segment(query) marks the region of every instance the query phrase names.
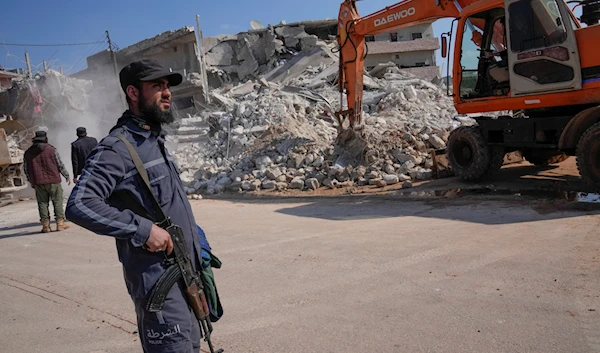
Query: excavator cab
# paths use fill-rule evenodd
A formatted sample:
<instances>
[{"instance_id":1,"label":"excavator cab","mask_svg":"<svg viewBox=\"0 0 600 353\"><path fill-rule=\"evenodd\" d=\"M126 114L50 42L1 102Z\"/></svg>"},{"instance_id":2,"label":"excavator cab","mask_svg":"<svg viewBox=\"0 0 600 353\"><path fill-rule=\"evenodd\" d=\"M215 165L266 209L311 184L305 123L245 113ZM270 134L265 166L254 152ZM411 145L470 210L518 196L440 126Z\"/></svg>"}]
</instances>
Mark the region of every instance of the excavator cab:
<instances>
[{"instance_id":1,"label":"excavator cab","mask_svg":"<svg viewBox=\"0 0 600 353\"><path fill-rule=\"evenodd\" d=\"M459 41L457 45L458 53L455 53L455 72L460 72L458 96L458 101L468 104L470 100L483 99L487 100L581 89L581 72L577 45L574 31L579 25L564 2L553 0L504 0L504 7L497 6L487 9L473 9L474 14L466 15L459 23Z\"/></svg>"},{"instance_id":2,"label":"excavator cab","mask_svg":"<svg viewBox=\"0 0 600 353\"><path fill-rule=\"evenodd\" d=\"M580 90L582 86L581 65L575 31L580 25L564 1L550 0L504 0L507 13L507 27L509 31L508 54L509 55L511 83L511 93L513 97L551 92Z\"/></svg>"},{"instance_id":3,"label":"excavator cab","mask_svg":"<svg viewBox=\"0 0 600 353\"><path fill-rule=\"evenodd\" d=\"M460 97L465 99L482 98L494 96L508 96L510 86L504 12L503 8L494 8L469 17L464 23L460 61L462 76L460 84Z\"/></svg>"}]
</instances>

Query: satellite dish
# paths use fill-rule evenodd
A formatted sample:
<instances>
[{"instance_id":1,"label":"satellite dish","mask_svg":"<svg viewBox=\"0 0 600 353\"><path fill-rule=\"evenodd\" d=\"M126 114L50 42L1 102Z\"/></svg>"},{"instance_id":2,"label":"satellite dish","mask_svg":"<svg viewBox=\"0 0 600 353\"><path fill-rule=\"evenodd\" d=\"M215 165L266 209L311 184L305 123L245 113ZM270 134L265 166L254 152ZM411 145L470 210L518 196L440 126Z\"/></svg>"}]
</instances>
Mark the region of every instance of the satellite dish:
<instances>
[{"instance_id":1,"label":"satellite dish","mask_svg":"<svg viewBox=\"0 0 600 353\"><path fill-rule=\"evenodd\" d=\"M256 20L251 20L250 23L251 28L255 30L262 29L264 29L265 28L263 24L260 22Z\"/></svg>"}]
</instances>

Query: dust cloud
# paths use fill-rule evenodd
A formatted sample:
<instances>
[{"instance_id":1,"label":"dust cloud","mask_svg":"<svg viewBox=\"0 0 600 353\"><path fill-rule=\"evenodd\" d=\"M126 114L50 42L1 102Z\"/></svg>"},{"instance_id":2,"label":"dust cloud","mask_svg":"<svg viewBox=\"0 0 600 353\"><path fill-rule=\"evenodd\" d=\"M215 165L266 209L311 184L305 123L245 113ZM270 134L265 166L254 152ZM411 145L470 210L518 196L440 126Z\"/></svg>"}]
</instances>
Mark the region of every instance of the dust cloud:
<instances>
[{"instance_id":1,"label":"dust cloud","mask_svg":"<svg viewBox=\"0 0 600 353\"><path fill-rule=\"evenodd\" d=\"M37 117L37 127L33 130L46 130L48 137L49 143L56 147L64 164L69 172L71 181L74 176L71 159L71 143L77 140L76 129L80 127L86 127L88 136L96 138L99 142L106 136L122 114L125 108L119 95L123 94L115 80L106 79L115 75L111 72L101 73L89 81L76 79L64 76L54 72L49 72L40 86L40 93L44 102L41 111ZM63 179L62 184L65 196L68 197L75 184L70 185Z\"/></svg>"}]
</instances>

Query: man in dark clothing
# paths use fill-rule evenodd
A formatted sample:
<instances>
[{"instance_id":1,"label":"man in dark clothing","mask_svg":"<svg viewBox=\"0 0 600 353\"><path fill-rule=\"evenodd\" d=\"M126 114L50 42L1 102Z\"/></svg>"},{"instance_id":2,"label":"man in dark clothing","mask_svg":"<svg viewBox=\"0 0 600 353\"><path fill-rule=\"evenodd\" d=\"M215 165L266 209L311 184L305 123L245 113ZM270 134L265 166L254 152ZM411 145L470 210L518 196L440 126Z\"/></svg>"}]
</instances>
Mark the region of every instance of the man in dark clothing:
<instances>
[{"instance_id":1,"label":"man in dark clothing","mask_svg":"<svg viewBox=\"0 0 600 353\"><path fill-rule=\"evenodd\" d=\"M98 142L95 138L87 136L87 132L85 127L77 127L77 133L78 139L71 144L71 155L73 171L73 182L75 182L83 169L85 162L87 158Z\"/></svg>"},{"instance_id":2,"label":"man in dark clothing","mask_svg":"<svg viewBox=\"0 0 600 353\"><path fill-rule=\"evenodd\" d=\"M182 76L164 69L154 60L143 60L126 66L120 73L120 81L129 106L108 135L94 148L68 201L67 216L69 220L95 233L115 237L118 255L123 267L126 286L135 306L141 343L145 353L165 352L196 353L200 348L200 329L194 315L186 301L181 284L174 286L168 294L162 311L154 313L146 310L147 296L160 276L165 272L165 254L171 254L173 244L170 235L147 218L132 211L131 201L142 206L149 214L153 214L153 203L125 145L117 136L121 136L131 143L140 157L149 176L152 191L166 216L182 228L190 258L197 271L201 268L201 249L195 219L179 176L179 170L166 148L162 125L173 122L170 87L182 83Z\"/></svg>"},{"instance_id":3,"label":"man in dark clothing","mask_svg":"<svg viewBox=\"0 0 600 353\"><path fill-rule=\"evenodd\" d=\"M49 204L51 199L54 207L57 232L69 228L64 222L65 215L63 205L63 193L60 175L62 174L70 186L70 182L69 174L62 161L56 148L49 144L46 131L37 131L33 140L33 145L26 151L24 156L25 164L24 172L29 182L36 192L36 196L42 229L43 234L51 231L50 225Z\"/></svg>"}]
</instances>

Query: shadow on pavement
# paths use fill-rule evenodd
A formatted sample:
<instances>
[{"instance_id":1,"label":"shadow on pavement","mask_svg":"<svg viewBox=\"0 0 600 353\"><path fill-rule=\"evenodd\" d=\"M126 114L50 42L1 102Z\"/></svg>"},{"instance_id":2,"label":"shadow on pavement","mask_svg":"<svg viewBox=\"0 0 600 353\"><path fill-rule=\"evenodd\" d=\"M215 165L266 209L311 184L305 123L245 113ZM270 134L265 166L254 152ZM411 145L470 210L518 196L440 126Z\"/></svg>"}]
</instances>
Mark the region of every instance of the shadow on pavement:
<instances>
[{"instance_id":1,"label":"shadow on pavement","mask_svg":"<svg viewBox=\"0 0 600 353\"><path fill-rule=\"evenodd\" d=\"M20 224L13 226L0 228L0 233L8 232L8 234L0 234L0 240L5 239L24 236L34 235L40 233L41 226L40 222ZM36 227L35 231L25 231L32 227ZM38 226L40 229L37 229Z\"/></svg>"},{"instance_id":2,"label":"shadow on pavement","mask_svg":"<svg viewBox=\"0 0 600 353\"><path fill-rule=\"evenodd\" d=\"M38 229L37 231L33 231L22 233L17 233L2 235L0 235L0 240L5 239L18 237L34 235L38 234L42 234L41 233Z\"/></svg>"},{"instance_id":3,"label":"shadow on pavement","mask_svg":"<svg viewBox=\"0 0 600 353\"><path fill-rule=\"evenodd\" d=\"M3 232L8 231L21 229L25 228L29 228L35 226L40 226L41 228L41 224L38 222L31 222L33 223L20 224L13 226L0 228L0 232Z\"/></svg>"},{"instance_id":4,"label":"shadow on pavement","mask_svg":"<svg viewBox=\"0 0 600 353\"><path fill-rule=\"evenodd\" d=\"M562 166L547 166L541 167L528 164L519 164L505 167L493 175L487 180L479 182L465 182L456 178L439 179L431 181L428 185L430 187L450 187L457 185L468 187L473 187L492 184L499 188L522 189L548 189L568 191L572 191L589 192L593 191L590 187L583 182L579 175L569 174Z\"/></svg>"},{"instance_id":5,"label":"shadow on pavement","mask_svg":"<svg viewBox=\"0 0 600 353\"><path fill-rule=\"evenodd\" d=\"M475 199L436 199L404 202L374 197L369 197L362 200L351 200L341 201L323 200L291 207L278 209L277 213L301 217L318 218L337 221L371 219L414 217L444 219L491 225L510 224L558 219L600 214L600 209L597 205L545 204L527 205L520 201L511 202L506 200L499 202L484 201Z\"/></svg>"}]
</instances>

